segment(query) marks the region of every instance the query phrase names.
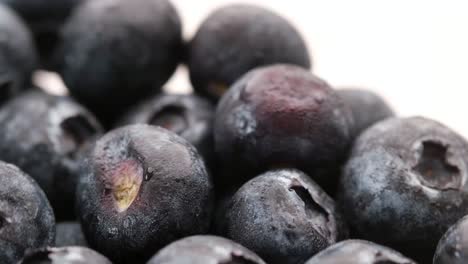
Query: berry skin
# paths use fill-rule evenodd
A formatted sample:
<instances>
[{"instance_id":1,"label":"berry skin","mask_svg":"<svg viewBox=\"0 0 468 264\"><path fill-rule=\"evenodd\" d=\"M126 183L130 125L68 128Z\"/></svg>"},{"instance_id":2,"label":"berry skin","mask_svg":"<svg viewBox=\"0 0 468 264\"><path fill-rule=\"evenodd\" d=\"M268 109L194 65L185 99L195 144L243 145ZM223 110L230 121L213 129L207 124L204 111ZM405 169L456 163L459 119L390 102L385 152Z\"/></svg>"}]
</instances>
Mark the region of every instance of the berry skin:
<instances>
[{"instance_id":1,"label":"berry skin","mask_svg":"<svg viewBox=\"0 0 468 264\"><path fill-rule=\"evenodd\" d=\"M417 263L405 257L399 253L391 249L368 241L358 240L346 240L329 247L313 257L304 264L380 264L415 264Z\"/></svg>"},{"instance_id":2,"label":"berry skin","mask_svg":"<svg viewBox=\"0 0 468 264\"><path fill-rule=\"evenodd\" d=\"M115 263L141 262L149 259L157 250L178 239L186 236L205 233L209 230L213 200L213 186L202 159L193 146L179 136L162 128L146 125L131 125L111 131L98 140L88 155L84 163L77 193L77 206L83 230L90 246L107 256Z\"/></svg>"},{"instance_id":3,"label":"berry skin","mask_svg":"<svg viewBox=\"0 0 468 264\"><path fill-rule=\"evenodd\" d=\"M88 246L82 230L80 223L76 222L61 222L56 225L55 247L78 246Z\"/></svg>"},{"instance_id":4,"label":"berry skin","mask_svg":"<svg viewBox=\"0 0 468 264\"><path fill-rule=\"evenodd\" d=\"M101 134L101 127L96 120L88 111L68 97L60 97L47 94L38 90L31 90L11 100L0 109L0 135L0 159L16 165L35 179L47 195L55 211L57 218L62 219L72 219L74 214L73 208L79 165L79 160L84 150L89 145Z\"/></svg>"},{"instance_id":5,"label":"berry skin","mask_svg":"<svg viewBox=\"0 0 468 264\"><path fill-rule=\"evenodd\" d=\"M73 96L86 105L106 124L110 124L125 111L127 107L146 97L155 90L159 90L162 85L169 79L179 62L179 55L182 44L181 25L177 12L168 0L101 0L99 1L86 1L75 10L62 30L61 43L56 55L58 62L59 71Z\"/></svg>"},{"instance_id":6,"label":"berry skin","mask_svg":"<svg viewBox=\"0 0 468 264\"><path fill-rule=\"evenodd\" d=\"M339 185L339 203L350 226L358 236L396 249L421 263L430 263L438 241L447 229L459 219L468 213L468 187L467 183L468 145L465 139L440 123L420 117L392 118L378 123L367 130L358 138L354 145L351 157L346 166Z\"/></svg>"},{"instance_id":7,"label":"berry skin","mask_svg":"<svg viewBox=\"0 0 468 264\"><path fill-rule=\"evenodd\" d=\"M288 169L270 171L251 180L242 186L234 195L224 209L223 217L218 221L218 229L220 234L247 247L261 256L267 263L276 264L290 264L303 263L313 255L347 236L347 231L332 199L316 184L307 175L297 170Z\"/></svg>"},{"instance_id":8,"label":"berry skin","mask_svg":"<svg viewBox=\"0 0 468 264\"><path fill-rule=\"evenodd\" d=\"M55 230L55 220L53 211L44 193L34 180L16 167L0 161L0 263L17 263L23 256L25 252L48 246L54 242Z\"/></svg>"},{"instance_id":9,"label":"berry skin","mask_svg":"<svg viewBox=\"0 0 468 264\"><path fill-rule=\"evenodd\" d=\"M187 237L170 244L157 253L147 264L179 264L183 263L200 264L210 263L211 264L266 264L263 260L254 253L240 245L230 240L220 237L204 235L206 236L197 235L197 236Z\"/></svg>"},{"instance_id":10,"label":"berry skin","mask_svg":"<svg viewBox=\"0 0 468 264\"><path fill-rule=\"evenodd\" d=\"M395 114L389 105L377 94L369 90L357 89L345 89L341 90L336 90L341 97L345 104L347 104L351 110L353 114L354 121L353 138L357 138L363 131L372 125L380 121L394 116Z\"/></svg>"},{"instance_id":11,"label":"berry skin","mask_svg":"<svg viewBox=\"0 0 468 264\"><path fill-rule=\"evenodd\" d=\"M296 29L286 20L277 14L266 9L251 5L240 5L236 4L224 7L215 11L203 22L195 36L188 46L188 64L192 84L197 91L217 101L222 95L236 80L249 71L257 67L280 63L297 65L309 69L311 64L306 44Z\"/></svg>"},{"instance_id":12,"label":"berry skin","mask_svg":"<svg viewBox=\"0 0 468 264\"><path fill-rule=\"evenodd\" d=\"M447 231L439 242L434 256L433 263L436 264L459 264L468 263L468 216L461 219Z\"/></svg>"},{"instance_id":13,"label":"berry skin","mask_svg":"<svg viewBox=\"0 0 468 264\"><path fill-rule=\"evenodd\" d=\"M217 108L214 131L216 151L224 166L232 171L243 170L230 181L241 182L271 168L284 167L290 167L297 168L305 172L321 184L330 184L335 183L336 177L330 172L340 167L346 155L351 139L352 116L350 111L343 103L340 97L328 84L302 68L290 65L275 65L254 70L247 74L233 85L231 89L223 97Z\"/></svg>"},{"instance_id":14,"label":"berry skin","mask_svg":"<svg viewBox=\"0 0 468 264\"><path fill-rule=\"evenodd\" d=\"M207 163L213 163L214 144L213 139L214 106L208 101L195 95L162 94L154 97L138 105L128 113L124 117L119 124L119 126L134 124L148 124L162 127L177 134L196 147Z\"/></svg>"},{"instance_id":15,"label":"berry skin","mask_svg":"<svg viewBox=\"0 0 468 264\"><path fill-rule=\"evenodd\" d=\"M5 0L0 0L0 3L5 3L17 12L28 25L34 35L35 40L41 59L41 66L50 66L50 58L57 43L58 37L58 32L74 8L86 0Z\"/></svg>"},{"instance_id":16,"label":"berry skin","mask_svg":"<svg viewBox=\"0 0 468 264\"><path fill-rule=\"evenodd\" d=\"M21 19L9 8L0 2L0 103L3 103L20 92L28 87L31 81L31 75L37 64L37 56L32 37L29 30Z\"/></svg>"},{"instance_id":17,"label":"berry skin","mask_svg":"<svg viewBox=\"0 0 468 264\"><path fill-rule=\"evenodd\" d=\"M35 251L27 255L20 264L112 264L107 258L96 252L90 249L83 247L61 247L59 248L47 248Z\"/></svg>"}]
</instances>

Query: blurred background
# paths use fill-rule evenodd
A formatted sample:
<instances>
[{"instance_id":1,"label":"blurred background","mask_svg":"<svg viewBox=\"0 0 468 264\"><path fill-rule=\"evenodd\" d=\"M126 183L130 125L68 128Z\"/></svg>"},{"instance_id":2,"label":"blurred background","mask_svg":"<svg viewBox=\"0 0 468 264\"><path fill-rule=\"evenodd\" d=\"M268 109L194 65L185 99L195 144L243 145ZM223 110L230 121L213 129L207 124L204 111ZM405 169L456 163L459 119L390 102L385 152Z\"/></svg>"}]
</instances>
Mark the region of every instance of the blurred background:
<instances>
[{"instance_id":1,"label":"blurred background","mask_svg":"<svg viewBox=\"0 0 468 264\"><path fill-rule=\"evenodd\" d=\"M402 0L386 1L364 0L343 1L337 0L315 0L311 1L295 0L244 0L243 3L251 3L270 8L290 20L298 29L306 40L313 57L313 71L335 87L359 87L368 88L384 96L399 114L404 116L421 115L433 118L442 122L468 137L468 122L465 117L468 112L467 92L468 88L468 22L466 1L408 1ZM183 20L184 30L186 39L191 37L203 19L213 10L228 3L239 3L239 1L223 0L206 0L202 1L172 0ZM167 85L168 89L183 92L191 89L186 71L181 67L176 74Z\"/></svg>"}]
</instances>

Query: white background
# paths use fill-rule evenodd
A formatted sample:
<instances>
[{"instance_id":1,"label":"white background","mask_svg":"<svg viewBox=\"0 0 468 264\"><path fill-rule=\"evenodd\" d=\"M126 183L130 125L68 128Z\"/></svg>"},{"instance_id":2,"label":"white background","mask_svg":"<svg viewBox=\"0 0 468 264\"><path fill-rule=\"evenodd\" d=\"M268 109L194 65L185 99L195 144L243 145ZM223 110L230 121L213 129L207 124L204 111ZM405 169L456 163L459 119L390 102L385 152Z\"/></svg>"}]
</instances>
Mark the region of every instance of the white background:
<instances>
[{"instance_id":1,"label":"white background","mask_svg":"<svg viewBox=\"0 0 468 264\"><path fill-rule=\"evenodd\" d=\"M311 0L250 0L243 3L252 3L269 8L281 14L292 22L303 35L307 42L313 57L314 64L313 71L335 87L346 86L366 87L375 91L385 97L398 113L403 116L422 115L442 122L468 137L468 33L468 1L427 1L405 0L382 1L374 0ZM183 20L185 37L191 37L203 19L216 8L229 3L236 3L240 1L220 0L172 0ZM167 85L168 89L185 90L190 89L186 71L181 69Z\"/></svg>"}]
</instances>

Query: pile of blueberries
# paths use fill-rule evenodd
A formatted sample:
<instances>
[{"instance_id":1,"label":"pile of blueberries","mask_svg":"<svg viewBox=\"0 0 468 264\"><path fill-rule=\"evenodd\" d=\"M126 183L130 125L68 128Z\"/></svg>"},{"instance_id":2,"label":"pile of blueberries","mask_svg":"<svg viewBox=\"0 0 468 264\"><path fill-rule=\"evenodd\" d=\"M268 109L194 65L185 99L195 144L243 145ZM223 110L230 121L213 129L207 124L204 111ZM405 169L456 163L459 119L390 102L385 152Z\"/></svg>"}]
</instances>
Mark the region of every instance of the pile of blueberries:
<instances>
[{"instance_id":1,"label":"pile of blueberries","mask_svg":"<svg viewBox=\"0 0 468 264\"><path fill-rule=\"evenodd\" d=\"M372 92L358 89L335 89L312 73L310 55L299 32L282 17L264 8L248 5L230 5L214 11L203 23L191 41L183 41L180 17L169 0L0 0L0 263L66 263L234 264L350 264L417 263L451 264L468 263L468 217L468 160L468 141L441 123L422 117L398 118L384 100ZM31 76L38 68L59 72L71 96L55 96L34 87ZM188 67L194 94L164 94L162 88L181 62Z\"/></svg>"}]
</instances>

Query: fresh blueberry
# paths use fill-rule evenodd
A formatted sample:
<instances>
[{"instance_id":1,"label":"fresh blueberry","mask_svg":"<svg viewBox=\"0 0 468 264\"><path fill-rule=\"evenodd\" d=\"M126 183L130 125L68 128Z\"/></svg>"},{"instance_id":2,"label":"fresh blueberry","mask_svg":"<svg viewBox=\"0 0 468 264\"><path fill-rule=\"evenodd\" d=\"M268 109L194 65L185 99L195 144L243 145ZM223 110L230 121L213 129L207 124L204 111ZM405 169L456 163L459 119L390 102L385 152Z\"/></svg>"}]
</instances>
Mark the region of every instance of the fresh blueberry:
<instances>
[{"instance_id":1,"label":"fresh blueberry","mask_svg":"<svg viewBox=\"0 0 468 264\"><path fill-rule=\"evenodd\" d=\"M334 184L337 177L331 172L339 168L346 157L351 138L352 117L351 112L344 104L336 92L325 82L304 69L296 66L288 65L275 65L254 70L247 74L233 85L231 89L224 95L217 108L214 131L216 152L227 170L234 171L233 179L225 179L226 181L241 182L271 168L284 167L290 167L297 168L305 172L321 184Z\"/></svg>"},{"instance_id":2,"label":"fresh blueberry","mask_svg":"<svg viewBox=\"0 0 468 264\"><path fill-rule=\"evenodd\" d=\"M197 91L217 101L227 89L240 77L256 67L279 63L292 64L306 68L310 68L309 54L306 45L297 30L286 20L279 15L269 10L257 6L236 4L227 6L215 11L203 22L188 48L188 63L192 84Z\"/></svg>"},{"instance_id":3,"label":"fresh blueberry","mask_svg":"<svg viewBox=\"0 0 468 264\"><path fill-rule=\"evenodd\" d=\"M265 262L253 252L230 240L221 237L211 236L203 236L199 235L185 238L172 243L157 253L147 264L180 264L184 263L197 264L204 264L208 263L213 264L265 264Z\"/></svg>"},{"instance_id":4,"label":"fresh blueberry","mask_svg":"<svg viewBox=\"0 0 468 264\"><path fill-rule=\"evenodd\" d=\"M53 244L55 233L55 221L53 211L44 193L34 180L16 167L0 161L0 264L17 263L27 251L45 247Z\"/></svg>"},{"instance_id":5,"label":"fresh blueberry","mask_svg":"<svg viewBox=\"0 0 468 264\"><path fill-rule=\"evenodd\" d=\"M297 170L288 169L270 171L251 180L241 187L234 195L224 209L223 217L217 221L219 233L241 244L259 254L267 263L276 264L292 264L303 263L313 255L347 236L347 231L340 215L337 211L334 202L324 191L305 174Z\"/></svg>"},{"instance_id":6,"label":"fresh blueberry","mask_svg":"<svg viewBox=\"0 0 468 264\"><path fill-rule=\"evenodd\" d=\"M79 165L79 160L85 148L101 134L101 128L94 117L84 108L69 98L50 95L38 90L31 90L13 99L4 105L0 110L0 159L18 166L36 180L47 195L55 211L57 218L62 219L73 219L73 208Z\"/></svg>"},{"instance_id":7,"label":"fresh blueberry","mask_svg":"<svg viewBox=\"0 0 468 264\"><path fill-rule=\"evenodd\" d=\"M154 126L140 124L123 127L109 132L97 141L84 162L78 190L77 206L83 230L90 245L117 263L130 263L146 261L159 249L176 240L186 236L206 233L210 227L213 193L212 183L201 157L193 146L182 138L167 130Z\"/></svg>"},{"instance_id":8,"label":"fresh blueberry","mask_svg":"<svg viewBox=\"0 0 468 264\"><path fill-rule=\"evenodd\" d=\"M167 81L174 71L179 61L179 55L182 44L181 22L175 9L168 0L101 0L99 1L86 1L75 10L63 28L61 35L61 43L56 55L58 62L59 71L72 95L76 97L106 123L113 121L129 106L134 104L138 100L146 98L153 90L158 90Z\"/></svg>"},{"instance_id":9,"label":"fresh blueberry","mask_svg":"<svg viewBox=\"0 0 468 264\"><path fill-rule=\"evenodd\" d=\"M415 262L405 257L399 253L391 249L368 241L358 240L346 240L329 247L313 257L304 264L416 264Z\"/></svg>"},{"instance_id":10,"label":"fresh blueberry","mask_svg":"<svg viewBox=\"0 0 468 264\"><path fill-rule=\"evenodd\" d=\"M465 139L440 123L420 117L392 118L378 123L367 130L357 139L341 180L339 188L339 203L350 225L358 236L396 249L422 263L430 263L438 241L447 229L459 219L468 213L468 187L467 183L468 145Z\"/></svg>"}]
</instances>

